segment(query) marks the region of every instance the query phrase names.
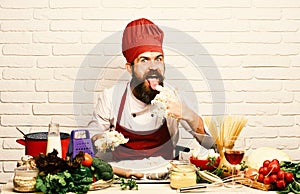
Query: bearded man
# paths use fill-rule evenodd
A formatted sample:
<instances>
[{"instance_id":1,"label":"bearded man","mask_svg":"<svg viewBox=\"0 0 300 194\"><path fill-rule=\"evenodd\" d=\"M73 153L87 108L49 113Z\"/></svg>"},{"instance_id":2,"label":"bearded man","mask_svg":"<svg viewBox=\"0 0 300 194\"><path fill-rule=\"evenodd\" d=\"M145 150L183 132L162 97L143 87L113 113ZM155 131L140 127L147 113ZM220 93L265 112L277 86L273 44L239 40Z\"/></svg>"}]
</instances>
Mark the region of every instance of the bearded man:
<instances>
[{"instance_id":1,"label":"bearded man","mask_svg":"<svg viewBox=\"0 0 300 194\"><path fill-rule=\"evenodd\" d=\"M166 106L168 116L162 119L151 112L151 102L159 92L157 86L164 86L164 77L166 68L164 61L164 54L162 46L164 35L163 31L151 21L145 18L141 18L133 21L128 24L123 32L122 45L122 51L126 61L125 67L131 76L131 80L126 83L122 83L115 85L110 89L106 89L99 97L93 116L96 123L99 133L92 137L93 142L97 140L105 130L115 130L123 135L130 140L128 142L115 148L112 152L112 157L114 161L133 159L140 159L161 156L169 161L175 158L174 149L179 138L178 127L180 123L184 126L188 126L186 130L199 134L205 134L206 132L202 118L185 104L180 98L169 99Z\"/></svg>"}]
</instances>

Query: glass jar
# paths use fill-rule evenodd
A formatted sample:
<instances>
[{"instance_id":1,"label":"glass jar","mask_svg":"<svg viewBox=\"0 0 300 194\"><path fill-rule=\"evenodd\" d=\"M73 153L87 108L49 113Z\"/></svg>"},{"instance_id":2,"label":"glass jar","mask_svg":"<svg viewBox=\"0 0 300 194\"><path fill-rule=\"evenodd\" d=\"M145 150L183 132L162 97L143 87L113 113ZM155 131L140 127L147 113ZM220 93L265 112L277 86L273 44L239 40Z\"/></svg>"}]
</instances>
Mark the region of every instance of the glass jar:
<instances>
[{"instance_id":1,"label":"glass jar","mask_svg":"<svg viewBox=\"0 0 300 194\"><path fill-rule=\"evenodd\" d=\"M14 190L18 192L31 192L35 191L36 179L38 175L38 169L29 169L23 166L20 166L14 170L14 176L13 180Z\"/></svg>"},{"instance_id":2,"label":"glass jar","mask_svg":"<svg viewBox=\"0 0 300 194\"><path fill-rule=\"evenodd\" d=\"M196 167L188 161L178 161L176 162L172 162L172 165L170 171L170 187L174 189L196 185L197 176L196 173Z\"/></svg>"}]
</instances>

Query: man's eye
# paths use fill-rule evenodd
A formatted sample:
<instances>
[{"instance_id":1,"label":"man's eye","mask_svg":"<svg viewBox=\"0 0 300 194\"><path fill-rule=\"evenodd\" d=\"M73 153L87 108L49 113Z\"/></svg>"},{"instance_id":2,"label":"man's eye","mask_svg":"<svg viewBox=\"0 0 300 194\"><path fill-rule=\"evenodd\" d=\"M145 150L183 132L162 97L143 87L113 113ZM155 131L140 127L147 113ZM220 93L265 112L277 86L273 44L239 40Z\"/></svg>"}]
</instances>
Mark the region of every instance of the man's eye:
<instances>
[{"instance_id":1,"label":"man's eye","mask_svg":"<svg viewBox=\"0 0 300 194\"><path fill-rule=\"evenodd\" d=\"M142 63L146 63L148 61L145 59L141 59L140 63L141 62Z\"/></svg>"}]
</instances>

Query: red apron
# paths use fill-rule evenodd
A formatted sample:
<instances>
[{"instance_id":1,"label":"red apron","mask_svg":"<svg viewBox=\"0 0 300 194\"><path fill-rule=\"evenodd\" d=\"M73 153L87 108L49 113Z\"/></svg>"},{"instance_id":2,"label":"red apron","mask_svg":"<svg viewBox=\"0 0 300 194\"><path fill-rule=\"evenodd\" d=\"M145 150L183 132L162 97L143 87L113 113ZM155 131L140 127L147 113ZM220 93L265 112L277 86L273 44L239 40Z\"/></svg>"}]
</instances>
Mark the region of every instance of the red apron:
<instances>
[{"instance_id":1,"label":"red apron","mask_svg":"<svg viewBox=\"0 0 300 194\"><path fill-rule=\"evenodd\" d=\"M113 158L115 161L124 160L135 160L142 159L150 157L161 156L168 160L172 160L174 157L173 151L174 149L173 143L168 129L166 120L160 128L149 131L143 132L138 132L127 129L119 124L121 119L126 99L127 87L122 97L118 114L116 125L116 131L117 131L123 134L125 138L129 138L129 140L126 144L120 145L113 150Z\"/></svg>"}]
</instances>

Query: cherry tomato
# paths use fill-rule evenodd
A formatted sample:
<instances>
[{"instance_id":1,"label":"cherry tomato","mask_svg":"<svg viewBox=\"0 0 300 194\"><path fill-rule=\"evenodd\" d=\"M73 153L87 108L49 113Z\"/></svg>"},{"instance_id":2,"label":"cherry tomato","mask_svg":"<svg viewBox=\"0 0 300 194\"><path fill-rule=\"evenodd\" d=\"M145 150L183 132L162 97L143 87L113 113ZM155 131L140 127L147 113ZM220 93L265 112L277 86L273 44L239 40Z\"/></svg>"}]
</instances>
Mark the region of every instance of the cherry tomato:
<instances>
[{"instance_id":1,"label":"cherry tomato","mask_svg":"<svg viewBox=\"0 0 300 194\"><path fill-rule=\"evenodd\" d=\"M263 181L264 184L270 184L271 182L270 181L270 177L265 177Z\"/></svg>"},{"instance_id":2,"label":"cherry tomato","mask_svg":"<svg viewBox=\"0 0 300 194\"><path fill-rule=\"evenodd\" d=\"M262 167L261 173L265 176L269 173L269 169L266 167Z\"/></svg>"},{"instance_id":3,"label":"cherry tomato","mask_svg":"<svg viewBox=\"0 0 300 194\"><path fill-rule=\"evenodd\" d=\"M276 186L277 188L282 190L285 189L286 185L286 184L285 180L279 180L276 182Z\"/></svg>"},{"instance_id":4,"label":"cherry tomato","mask_svg":"<svg viewBox=\"0 0 300 194\"><path fill-rule=\"evenodd\" d=\"M258 179L257 179L259 182L263 182L264 179L264 175L263 174L259 174L258 177Z\"/></svg>"},{"instance_id":5,"label":"cherry tomato","mask_svg":"<svg viewBox=\"0 0 300 194\"><path fill-rule=\"evenodd\" d=\"M279 164L279 160L278 159L274 159L270 162L273 162Z\"/></svg>"},{"instance_id":6,"label":"cherry tomato","mask_svg":"<svg viewBox=\"0 0 300 194\"><path fill-rule=\"evenodd\" d=\"M288 183L293 182L294 178L293 173L289 172L285 172L285 181Z\"/></svg>"},{"instance_id":7,"label":"cherry tomato","mask_svg":"<svg viewBox=\"0 0 300 194\"><path fill-rule=\"evenodd\" d=\"M268 167L270 163L270 160L265 160L263 163L263 167Z\"/></svg>"},{"instance_id":8,"label":"cherry tomato","mask_svg":"<svg viewBox=\"0 0 300 194\"><path fill-rule=\"evenodd\" d=\"M279 169L280 171L280 167L279 163L273 162L271 162L268 167L269 172L274 173L278 173Z\"/></svg>"},{"instance_id":9,"label":"cherry tomato","mask_svg":"<svg viewBox=\"0 0 300 194\"><path fill-rule=\"evenodd\" d=\"M277 174L272 174L268 177L270 177L270 183L276 183L278 176L277 178Z\"/></svg>"},{"instance_id":10,"label":"cherry tomato","mask_svg":"<svg viewBox=\"0 0 300 194\"><path fill-rule=\"evenodd\" d=\"M283 180L284 180L285 176L285 171L281 170L279 170L277 174L278 179Z\"/></svg>"},{"instance_id":11,"label":"cherry tomato","mask_svg":"<svg viewBox=\"0 0 300 194\"><path fill-rule=\"evenodd\" d=\"M90 167L92 164L93 159L91 155L87 153L84 153L84 161L82 161L82 165L88 167Z\"/></svg>"},{"instance_id":12,"label":"cherry tomato","mask_svg":"<svg viewBox=\"0 0 300 194\"><path fill-rule=\"evenodd\" d=\"M93 182L96 182L97 180L95 176L93 174L93 178L92 176L93 180Z\"/></svg>"}]
</instances>

